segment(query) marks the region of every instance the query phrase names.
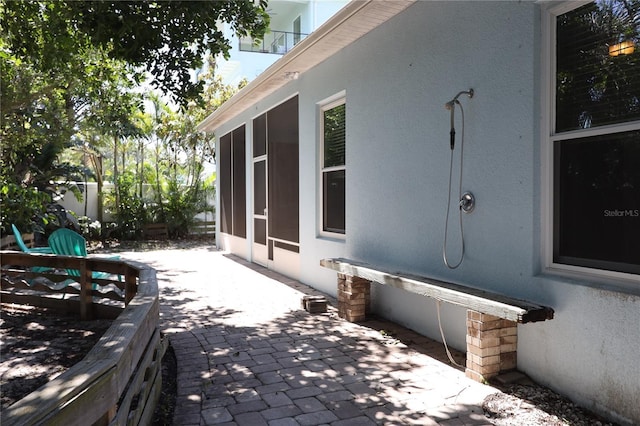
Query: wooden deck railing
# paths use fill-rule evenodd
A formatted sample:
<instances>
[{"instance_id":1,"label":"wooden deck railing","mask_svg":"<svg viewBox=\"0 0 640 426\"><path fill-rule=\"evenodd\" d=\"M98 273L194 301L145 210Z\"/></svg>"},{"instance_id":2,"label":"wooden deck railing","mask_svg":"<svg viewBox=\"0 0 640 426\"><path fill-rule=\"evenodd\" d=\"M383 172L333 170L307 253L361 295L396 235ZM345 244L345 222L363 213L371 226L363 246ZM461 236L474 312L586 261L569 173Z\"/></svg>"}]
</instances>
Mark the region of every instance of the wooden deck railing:
<instances>
[{"instance_id":1,"label":"wooden deck railing","mask_svg":"<svg viewBox=\"0 0 640 426\"><path fill-rule=\"evenodd\" d=\"M8 235L0 238L0 250L15 250L19 251L20 249L17 243L14 235ZM35 247L35 236L32 232L27 234L22 234L23 241L27 247Z\"/></svg>"},{"instance_id":2,"label":"wooden deck railing","mask_svg":"<svg viewBox=\"0 0 640 426\"><path fill-rule=\"evenodd\" d=\"M213 221L197 221L192 224L189 229L189 235L215 235L215 230L216 224L215 220Z\"/></svg>"},{"instance_id":3,"label":"wooden deck railing","mask_svg":"<svg viewBox=\"0 0 640 426\"><path fill-rule=\"evenodd\" d=\"M2 411L0 421L2 425L29 425L52 424L77 425L100 425L149 424L159 397L161 386L161 360L167 345L161 338L158 326L159 318L159 296L155 270L143 264L130 261L32 254L6 251L0 251L0 262L2 266L1 295L3 303L20 303L50 308L67 312L74 311L86 318L115 318L111 326L84 359L48 383ZM93 270L113 274L113 279L91 279ZM67 270L80 270L80 277L69 276ZM69 280L77 280L78 284L68 284Z\"/></svg>"}]
</instances>

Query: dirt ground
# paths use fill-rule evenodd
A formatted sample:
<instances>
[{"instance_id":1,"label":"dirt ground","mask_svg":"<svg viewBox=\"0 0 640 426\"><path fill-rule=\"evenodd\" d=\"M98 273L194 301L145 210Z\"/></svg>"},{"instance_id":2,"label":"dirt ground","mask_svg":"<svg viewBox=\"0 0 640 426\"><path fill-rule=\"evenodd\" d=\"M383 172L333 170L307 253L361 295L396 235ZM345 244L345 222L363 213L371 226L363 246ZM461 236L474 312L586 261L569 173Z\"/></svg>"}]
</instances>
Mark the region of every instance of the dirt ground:
<instances>
[{"instance_id":1,"label":"dirt ground","mask_svg":"<svg viewBox=\"0 0 640 426\"><path fill-rule=\"evenodd\" d=\"M1 345L0 372L1 408L4 409L54 378L81 360L98 341L111 324L112 320L80 321L78 316L60 314L52 311L25 306L2 304L0 320L0 339Z\"/></svg>"}]
</instances>

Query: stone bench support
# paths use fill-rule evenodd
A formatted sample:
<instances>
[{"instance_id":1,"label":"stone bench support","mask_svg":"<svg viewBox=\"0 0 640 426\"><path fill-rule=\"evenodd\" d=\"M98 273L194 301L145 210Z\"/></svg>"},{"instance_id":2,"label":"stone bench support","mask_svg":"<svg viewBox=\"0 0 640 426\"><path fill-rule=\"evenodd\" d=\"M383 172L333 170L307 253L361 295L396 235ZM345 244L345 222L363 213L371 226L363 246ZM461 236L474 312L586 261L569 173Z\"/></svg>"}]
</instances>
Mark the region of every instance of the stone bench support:
<instances>
[{"instance_id":1,"label":"stone bench support","mask_svg":"<svg viewBox=\"0 0 640 426\"><path fill-rule=\"evenodd\" d=\"M467 332L466 337L467 349L466 376L477 381L483 381L506 371L516 369L517 365L517 323L494 316L471 310L467 310Z\"/></svg>"},{"instance_id":2,"label":"stone bench support","mask_svg":"<svg viewBox=\"0 0 640 426\"><path fill-rule=\"evenodd\" d=\"M342 274L338 274L338 290L337 295L339 316L351 322L365 321L367 315L370 311L370 281L354 276Z\"/></svg>"}]
</instances>

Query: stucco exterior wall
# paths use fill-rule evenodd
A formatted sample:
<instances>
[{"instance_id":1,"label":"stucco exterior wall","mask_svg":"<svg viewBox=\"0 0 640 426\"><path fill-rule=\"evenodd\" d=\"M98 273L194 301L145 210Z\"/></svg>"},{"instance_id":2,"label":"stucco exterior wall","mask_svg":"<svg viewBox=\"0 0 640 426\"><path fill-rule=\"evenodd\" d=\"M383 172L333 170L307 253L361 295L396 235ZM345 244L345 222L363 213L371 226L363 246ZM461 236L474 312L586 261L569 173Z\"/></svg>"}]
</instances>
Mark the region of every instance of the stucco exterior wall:
<instances>
[{"instance_id":1,"label":"stucco exterior wall","mask_svg":"<svg viewBox=\"0 0 640 426\"><path fill-rule=\"evenodd\" d=\"M608 413L622 423L640 423L640 370L636 367L640 348L640 287L616 291L598 289L600 282L545 275L541 261L540 135L541 93L540 71L541 5L531 2L481 2L419 2L313 69L216 131L220 135L298 92L300 109L300 280L329 293L336 294L335 273L319 267L319 260L326 257L346 257L401 271L416 273L497 292L550 306L556 311L553 321L518 326L518 369L587 407ZM346 240L319 238L318 103L342 90L346 90L347 120ZM463 216L466 254L460 269L450 270L443 263L442 254L449 171L449 112L443 107L459 90L475 89L474 98L460 98L465 117L463 189L472 191L478 201L473 214ZM373 311L435 339L440 340L435 302L392 288L373 285ZM465 349L465 309L443 305L441 319L447 342L458 349ZM460 250L456 209L451 216L448 253L455 260ZM454 171L454 199L457 195L457 156ZM458 137L461 133L460 110L456 109ZM460 136L455 154L459 156Z\"/></svg>"}]
</instances>

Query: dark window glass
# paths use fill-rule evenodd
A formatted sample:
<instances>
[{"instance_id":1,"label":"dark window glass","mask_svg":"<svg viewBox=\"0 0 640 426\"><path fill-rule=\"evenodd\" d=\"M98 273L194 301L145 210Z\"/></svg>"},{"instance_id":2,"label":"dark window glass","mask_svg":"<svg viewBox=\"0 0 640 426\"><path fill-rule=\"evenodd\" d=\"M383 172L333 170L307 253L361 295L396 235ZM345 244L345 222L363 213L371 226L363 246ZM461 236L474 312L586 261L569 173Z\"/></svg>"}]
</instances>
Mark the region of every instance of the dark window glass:
<instances>
[{"instance_id":1,"label":"dark window glass","mask_svg":"<svg viewBox=\"0 0 640 426\"><path fill-rule=\"evenodd\" d=\"M622 133L555 142L554 262L633 273L640 273L640 130Z\"/></svg>"},{"instance_id":2,"label":"dark window glass","mask_svg":"<svg viewBox=\"0 0 640 426\"><path fill-rule=\"evenodd\" d=\"M640 119L640 18L640 0L604 0L591 3L557 17L556 132L589 128Z\"/></svg>"},{"instance_id":3,"label":"dark window glass","mask_svg":"<svg viewBox=\"0 0 640 426\"><path fill-rule=\"evenodd\" d=\"M254 214L261 215L265 215L266 206L266 161L260 161L255 163L254 164Z\"/></svg>"},{"instance_id":4,"label":"dark window glass","mask_svg":"<svg viewBox=\"0 0 640 426\"><path fill-rule=\"evenodd\" d=\"M232 232L232 172L232 149L231 132L220 138L220 152L217 154L220 191L220 206L221 232L231 234Z\"/></svg>"},{"instance_id":5,"label":"dark window glass","mask_svg":"<svg viewBox=\"0 0 640 426\"><path fill-rule=\"evenodd\" d=\"M294 245L285 243L278 241L274 241L274 247L282 249L296 253L299 253L299 247Z\"/></svg>"},{"instance_id":6,"label":"dark window glass","mask_svg":"<svg viewBox=\"0 0 640 426\"><path fill-rule=\"evenodd\" d=\"M232 139L233 145L233 235L245 238L246 234L246 162L245 155L246 151L245 142L245 125L233 131Z\"/></svg>"},{"instance_id":7,"label":"dark window glass","mask_svg":"<svg viewBox=\"0 0 640 426\"><path fill-rule=\"evenodd\" d=\"M323 115L324 127L324 167L331 167L345 165L345 103L331 109L324 111Z\"/></svg>"},{"instance_id":8,"label":"dark window glass","mask_svg":"<svg viewBox=\"0 0 640 426\"><path fill-rule=\"evenodd\" d=\"M271 237L298 243L299 239L299 173L298 120L298 98L295 97L274 108L267 113L268 130L268 204L269 208L268 217L268 235Z\"/></svg>"},{"instance_id":9,"label":"dark window glass","mask_svg":"<svg viewBox=\"0 0 640 426\"><path fill-rule=\"evenodd\" d=\"M254 218L254 242L259 244L266 245L267 238L266 235L266 220L259 218Z\"/></svg>"},{"instance_id":10,"label":"dark window glass","mask_svg":"<svg viewBox=\"0 0 640 426\"><path fill-rule=\"evenodd\" d=\"M324 209L323 216L324 230L330 232L345 233L345 169L323 173L324 178L323 186L324 190L323 197L323 203Z\"/></svg>"},{"instance_id":11,"label":"dark window glass","mask_svg":"<svg viewBox=\"0 0 640 426\"><path fill-rule=\"evenodd\" d=\"M266 113L253 120L253 158L258 157L266 154Z\"/></svg>"}]
</instances>

